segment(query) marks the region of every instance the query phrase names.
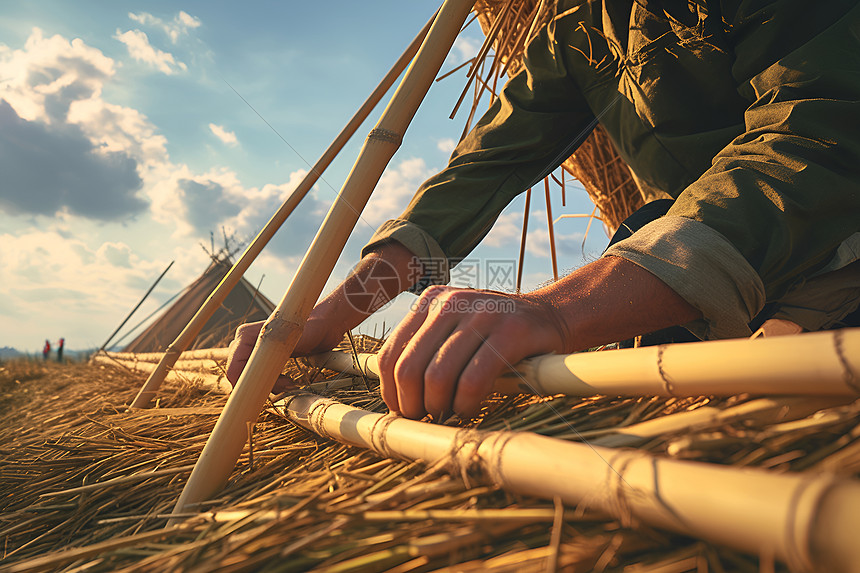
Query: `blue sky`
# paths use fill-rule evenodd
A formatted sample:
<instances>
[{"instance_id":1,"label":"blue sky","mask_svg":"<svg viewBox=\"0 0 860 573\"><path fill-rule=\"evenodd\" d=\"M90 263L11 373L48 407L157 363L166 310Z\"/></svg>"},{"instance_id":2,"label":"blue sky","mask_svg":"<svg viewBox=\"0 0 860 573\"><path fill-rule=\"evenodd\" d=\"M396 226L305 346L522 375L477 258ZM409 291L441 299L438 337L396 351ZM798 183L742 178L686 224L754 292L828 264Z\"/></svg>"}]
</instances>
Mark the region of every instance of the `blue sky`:
<instances>
[{"instance_id":1,"label":"blue sky","mask_svg":"<svg viewBox=\"0 0 860 573\"><path fill-rule=\"evenodd\" d=\"M4 3L0 27L0 279L0 345L36 352L47 338L65 337L70 348L99 346L171 260L177 262L140 311L141 318L200 274L206 268L210 231L220 236L222 225L239 238L251 239L302 177L438 6L437 1L314 2L36 2ZM466 80L462 71L434 84L373 196L330 281L330 287L347 273L376 225L399 214L420 182L444 165L465 123L466 113L447 119ZM376 113L361 129L247 275L277 302L353 163L365 134L372 128ZM542 187L533 199L524 287L532 288L551 278ZM511 204L473 258L477 261L516 259L523 208L522 198ZM566 219L556 228L561 269L582 265L584 220ZM476 22L460 36L443 67L443 73L474 56L483 38ZM589 213L592 207L584 193L569 189L565 208L555 192L552 214ZM372 324L398 320L412 295L403 295L391 308L361 328L372 333ZM593 257L607 241L602 230L593 227L585 253ZM290 145L286 145L230 87L235 88Z\"/></svg>"}]
</instances>

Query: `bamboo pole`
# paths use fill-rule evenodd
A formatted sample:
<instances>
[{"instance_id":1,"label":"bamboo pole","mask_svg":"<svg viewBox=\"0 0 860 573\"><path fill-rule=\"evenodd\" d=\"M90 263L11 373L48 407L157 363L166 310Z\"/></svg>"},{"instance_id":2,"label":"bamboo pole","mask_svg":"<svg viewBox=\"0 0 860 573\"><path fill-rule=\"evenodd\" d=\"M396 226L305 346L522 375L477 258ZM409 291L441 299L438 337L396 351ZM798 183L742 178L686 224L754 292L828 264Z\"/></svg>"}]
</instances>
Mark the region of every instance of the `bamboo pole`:
<instances>
[{"instance_id":1,"label":"bamboo pole","mask_svg":"<svg viewBox=\"0 0 860 573\"><path fill-rule=\"evenodd\" d=\"M175 366L168 371L164 379L178 382L197 381L203 389L220 394L229 394L232 390L232 386L223 374L215 372L211 369L197 365L185 368L181 362L177 362ZM93 363L111 366L120 366L131 370L150 374L156 370L157 364L150 362L116 359L111 356L97 355L93 357Z\"/></svg>"},{"instance_id":2,"label":"bamboo pole","mask_svg":"<svg viewBox=\"0 0 860 573\"><path fill-rule=\"evenodd\" d=\"M477 475L512 492L549 499L558 496L564 504L620 519L623 524L640 523L685 534L752 554L772 554L796 570L851 572L860 571L860 546L856 542L856 533L860 528L860 482L821 474L778 474L757 470L661 458L634 450L620 450L560 440L525 432L482 431L436 425L368 412L313 395L299 394L279 403L288 419L321 435L352 445L374 450L384 456L431 462L446 459L450 472Z\"/></svg>"},{"instance_id":3,"label":"bamboo pole","mask_svg":"<svg viewBox=\"0 0 860 573\"><path fill-rule=\"evenodd\" d=\"M226 361L229 356L229 348L211 348L207 349L197 349L183 352L179 356L177 361L208 359L215 361ZM121 360L129 360L133 361L158 363L164 354L159 352L144 353L118 352L106 353L107 356Z\"/></svg>"},{"instance_id":4,"label":"bamboo pole","mask_svg":"<svg viewBox=\"0 0 860 573\"><path fill-rule=\"evenodd\" d=\"M445 58L472 6L470 0L446 0L439 12L413 62L375 127L369 134L354 166L300 265L291 284L277 308L263 326L257 343L174 509L174 513L182 513L187 505L204 500L222 488L233 469L245 443L243 427L256 420L271 389L301 335L304 323L322 291L339 255L385 167L397 149L404 133Z\"/></svg>"},{"instance_id":5,"label":"bamboo pole","mask_svg":"<svg viewBox=\"0 0 860 573\"><path fill-rule=\"evenodd\" d=\"M137 408L147 407L167 374L179 356L191 343L214 313L220 306L268 242L317 181L323 172L335 158L407 66L417 52L430 27L432 18L418 34L371 94L318 160L305 177L258 234L184 329L167 348L158 365L141 388L130 406Z\"/></svg>"},{"instance_id":6,"label":"bamboo pole","mask_svg":"<svg viewBox=\"0 0 860 573\"><path fill-rule=\"evenodd\" d=\"M546 355L523 361L495 382L495 390L505 393L531 392L540 395L564 394L586 396L595 394L677 396L719 395L727 396L745 392L770 395L860 396L860 328L752 340L736 339L566 355Z\"/></svg>"},{"instance_id":7,"label":"bamboo pole","mask_svg":"<svg viewBox=\"0 0 860 573\"><path fill-rule=\"evenodd\" d=\"M625 427L579 432L591 444L614 448L639 446L650 439L664 434L694 431L698 432L737 421L758 426L806 418L812 414L828 408L844 405L849 399L837 397L788 396L779 398L760 398L724 409L708 406L675 413L651 419Z\"/></svg>"},{"instance_id":8,"label":"bamboo pole","mask_svg":"<svg viewBox=\"0 0 860 573\"><path fill-rule=\"evenodd\" d=\"M531 393L545 396L563 394L575 396L610 395L643 396L729 396L745 392L764 395L797 395L847 397L860 397L860 328L838 330L769 338L724 340L565 355L543 355L522 361L495 381L494 391L507 394ZM374 378L380 377L375 355L359 353L355 362L349 353L330 352L302 359L313 365Z\"/></svg>"}]
</instances>

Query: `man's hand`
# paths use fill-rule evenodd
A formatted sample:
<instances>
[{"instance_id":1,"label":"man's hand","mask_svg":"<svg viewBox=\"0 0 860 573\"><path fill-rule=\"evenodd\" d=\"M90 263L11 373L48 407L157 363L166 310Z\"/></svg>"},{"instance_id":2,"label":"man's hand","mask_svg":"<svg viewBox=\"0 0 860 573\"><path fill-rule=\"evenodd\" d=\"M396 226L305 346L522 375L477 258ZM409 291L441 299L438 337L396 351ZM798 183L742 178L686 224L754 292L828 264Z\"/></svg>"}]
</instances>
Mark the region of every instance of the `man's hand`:
<instances>
[{"instance_id":1,"label":"man's hand","mask_svg":"<svg viewBox=\"0 0 860 573\"><path fill-rule=\"evenodd\" d=\"M514 364L527 357L550 352L572 352L689 322L700 317L700 313L655 276L634 264L618 257L606 257L579 269L552 285L521 296L446 287L429 287L410 313L392 333L379 353L379 360L383 398L391 410L417 420L428 413L439 419L453 413L466 417L478 413L481 401L491 392L494 380Z\"/></svg>"},{"instance_id":2,"label":"man's hand","mask_svg":"<svg viewBox=\"0 0 860 573\"><path fill-rule=\"evenodd\" d=\"M420 277L421 263L407 248L396 242L389 242L381 245L362 259L352 274L314 308L305 324L302 335L293 352L293 356L302 356L331 350L342 340L345 333L355 327L386 302L413 284ZM230 346L230 353L227 364L226 375L231 384L235 386L256 344L263 322L244 324L237 328L236 335ZM286 377L280 377L273 390L277 392L290 387L290 380ZM289 357L284 357L285 364Z\"/></svg>"},{"instance_id":3,"label":"man's hand","mask_svg":"<svg viewBox=\"0 0 860 573\"><path fill-rule=\"evenodd\" d=\"M412 311L394 330L379 353L382 395L389 408L410 418L419 419L429 412L436 419L445 418L455 412L463 416L471 416L478 412L482 401L492 389L493 381L513 364L529 356L564 350L568 336L551 305L536 299L488 291L468 290L437 286L428 288L414 306Z\"/></svg>"},{"instance_id":4,"label":"man's hand","mask_svg":"<svg viewBox=\"0 0 860 573\"><path fill-rule=\"evenodd\" d=\"M309 318L293 353L294 356L304 356L324 352L332 349L342 340L344 333L335 321L328 319L324 314L322 307L317 307ZM256 344L260 332L265 321L243 324L237 328L234 339L229 346L229 354L226 369L226 376L231 385L235 386ZM286 376L280 376L277 381L272 391L276 393L282 392L295 386L290 378Z\"/></svg>"}]
</instances>

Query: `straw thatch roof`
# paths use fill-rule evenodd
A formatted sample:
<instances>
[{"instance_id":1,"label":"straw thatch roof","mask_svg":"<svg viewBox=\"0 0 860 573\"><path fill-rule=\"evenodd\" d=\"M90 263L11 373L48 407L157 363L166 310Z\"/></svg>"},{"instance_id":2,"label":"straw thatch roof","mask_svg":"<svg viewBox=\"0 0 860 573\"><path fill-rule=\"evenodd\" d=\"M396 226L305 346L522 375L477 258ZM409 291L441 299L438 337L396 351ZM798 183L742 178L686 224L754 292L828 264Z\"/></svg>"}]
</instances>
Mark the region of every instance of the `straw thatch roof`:
<instances>
[{"instance_id":1,"label":"straw thatch roof","mask_svg":"<svg viewBox=\"0 0 860 573\"><path fill-rule=\"evenodd\" d=\"M124 348L124 352L161 352L175 339L232 267L233 263L224 251L211 256L211 263L207 268L184 292L175 303L168 308L140 334ZM276 306L243 277L213 315L206 323L190 349L219 347L226 346L232 339L236 328L243 323L267 319Z\"/></svg>"},{"instance_id":2,"label":"straw thatch roof","mask_svg":"<svg viewBox=\"0 0 860 573\"><path fill-rule=\"evenodd\" d=\"M554 523L553 503L509 494L473 475L450 475L419 463L389 459L315 435L288 423L272 411L262 413L252 433L252 447L243 454L224 491L177 528L164 530L166 519L227 397L203 392L193 381L164 385L157 409L123 412L124 405L134 396L144 376L108 367L18 361L0 365L0 535L3 551L0 571L547 571L551 563L570 571L765 571L774 565L768 556L749 556L681 536L593 517L570 508ZM675 431L633 443L617 431L632 424L707 406L723 409L753 400L748 395L729 398L540 398L496 396L477 420L457 423L491 429L531 431L564 439L632 446L664 456L785 471L827 471L856 476L860 473L860 402L830 409L787 424L778 415ZM293 376L342 401L372 411L385 411L376 387L367 392L364 379L356 378L350 387L328 392L317 383L323 378L343 378L335 373L289 365ZM443 510L436 514L416 515L422 510Z\"/></svg>"}]
</instances>

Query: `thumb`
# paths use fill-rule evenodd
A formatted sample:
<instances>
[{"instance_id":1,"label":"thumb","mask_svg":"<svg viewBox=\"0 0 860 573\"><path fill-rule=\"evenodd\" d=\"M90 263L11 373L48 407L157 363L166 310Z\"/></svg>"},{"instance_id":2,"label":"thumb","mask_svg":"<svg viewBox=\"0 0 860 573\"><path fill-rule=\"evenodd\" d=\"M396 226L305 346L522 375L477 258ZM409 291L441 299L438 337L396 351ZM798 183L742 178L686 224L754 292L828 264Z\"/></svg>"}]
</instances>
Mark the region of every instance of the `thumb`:
<instances>
[{"instance_id":1,"label":"thumb","mask_svg":"<svg viewBox=\"0 0 860 573\"><path fill-rule=\"evenodd\" d=\"M226 369L226 376L231 385L235 386L253 350L260 331L264 323L264 321L245 324L238 327L233 341L229 344L229 351Z\"/></svg>"}]
</instances>

